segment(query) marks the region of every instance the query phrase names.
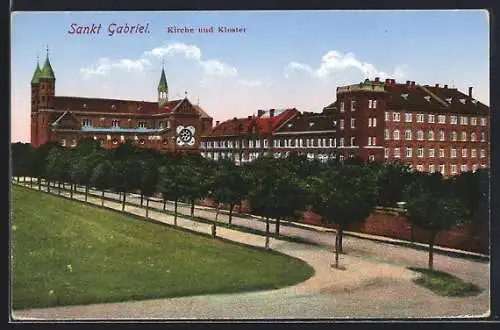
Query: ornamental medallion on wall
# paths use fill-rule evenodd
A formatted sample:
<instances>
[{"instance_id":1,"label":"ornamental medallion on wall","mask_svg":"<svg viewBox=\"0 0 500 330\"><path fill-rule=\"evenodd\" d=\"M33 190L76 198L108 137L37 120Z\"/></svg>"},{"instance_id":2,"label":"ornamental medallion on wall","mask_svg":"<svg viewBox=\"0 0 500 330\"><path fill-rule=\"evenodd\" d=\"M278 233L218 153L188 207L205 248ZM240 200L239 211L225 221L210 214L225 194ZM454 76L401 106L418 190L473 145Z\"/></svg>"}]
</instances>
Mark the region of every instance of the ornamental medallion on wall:
<instances>
[{"instance_id":1,"label":"ornamental medallion on wall","mask_svg":"<svg viewBox=\"0 0 500 330\"><path fill-rule=\"evenodd\" d=\"M195 128L192 126L177 126L176 131L177 135L177 139L176 141L178 146L182 146L186 145L189 146L193 146L195 143Z\"/></svg>"}]
</instances>

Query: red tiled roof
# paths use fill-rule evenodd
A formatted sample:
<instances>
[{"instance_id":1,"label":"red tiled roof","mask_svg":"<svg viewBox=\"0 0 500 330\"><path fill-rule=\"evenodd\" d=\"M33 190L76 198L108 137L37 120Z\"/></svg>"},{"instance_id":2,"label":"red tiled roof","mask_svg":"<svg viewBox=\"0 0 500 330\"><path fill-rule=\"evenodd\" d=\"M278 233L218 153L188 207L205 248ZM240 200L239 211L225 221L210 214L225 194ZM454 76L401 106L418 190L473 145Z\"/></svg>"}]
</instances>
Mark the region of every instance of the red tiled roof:
<instances>
[{"instance_id":1,"label":"red tiled roof","mask_svg":"<svg viewBox=\"0 0 500 330\"><path fill-rule=\"evenodd\" d=\"M234 135L238 134L238 129L242 133L251 133L255 127L255 132L261 134L265 134L269 133L269 128L273 131L279 126L299 112L296 108L288 109L280 112L272 118L263 114L259 116L255 116L244 118L235 118L223 122L216 126L212 129L211 136Z\"/></svg>"},{"instance_id":2,"label":"red tiled roof","mask_svg":"<svg viewBox=\"0 0 500 330\"><path fill-rule=\"evenodd\" d=\"M59 96L54 97L54 109L63 111L67 110L74 111L103 112L130 113L140 113L151 114L171 112L182 100L174 100L167 102L164 106L160 108L157 102L152 102L127 100L92 98L77 97Z\"/></svg>"}]
</instances>

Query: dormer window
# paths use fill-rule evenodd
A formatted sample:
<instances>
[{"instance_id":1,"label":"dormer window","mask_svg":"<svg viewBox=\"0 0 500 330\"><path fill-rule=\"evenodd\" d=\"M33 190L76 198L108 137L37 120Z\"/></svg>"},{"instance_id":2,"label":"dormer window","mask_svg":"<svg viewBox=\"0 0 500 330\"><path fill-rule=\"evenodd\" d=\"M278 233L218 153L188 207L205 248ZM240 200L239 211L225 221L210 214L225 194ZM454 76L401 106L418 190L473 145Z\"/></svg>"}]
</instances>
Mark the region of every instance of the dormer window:
<instances>
[{"instance_id":1,"label":"dormer window","mask_svg":"<svg viewBox=\"0 0 500 330\"><path fill-rule=\"evenodd\" d=\"M310 121L312 122L309 122L309 127L310 127L314 126L314 122Z\"/></svg>"},{"instance_id":2,"label":"dormer window","mask_svg":"<svg viewBox=\"0 0 500 330\"><path fill-rule=\"evenodd\" d=\"M87 109L87 105L85 102L83 105L84 110L85 109Z\"/></svg>"},{"instance_id":3,"label":"dormer window","mask_svg":"<svg viewBox=\"0 0 500 330\"><path fill-rule=\"evenodd\" d=\"M144 121L139 121L138 125L139 123L139 128L146 128L146 122Z\"/></svg>"},{"instance_id":4,"label":"dormer window","mask_svg":"<svg viewBox=\"0 0 500 330\"><path fill-rule=\"evenodd\" d=\"M83 119L82 122L82 126L87 127L93 126L92 125L92 120L88 119Z\"/></svg>"},{"instance_id":5,"label":"dormer window","mask_svg":"<svg viewBox=\"0 0 500 330\"><path fill-rule=\"evenodd\" d=\"M447 101L445 102L451 103L452 102L452 98L451 97L449 98L444 99Z\"/></svg>"},{"instance_id":6,"label":"dormer window","mask_svg":"<svg viewBox=\"0 0 500 330\"><path fill-rule=\"evenodd\" d=\"M377 100L373 100L371 98L368 102L368 108L373 109L377 108Z\"/></svg>"},{"instance_id":7,"label":"dormer window","mask_svg":"<svg viewBox=\"0 0 500 330\"><path fill-rule=\"evenodd\" d=\"M112 127L114 128L118 128L120 127L120 123L119 120L112 120Z\"/></svg>"},{"instance_id":8,"label":"dormer window","mask_svg":"<svg viewBox=\"0 0 500 330\"><path fill-rule=\"evenodd\" d=\"M405 99L406 101L407 99L409 95L410 94L405 93L407 94L401 94L401 97Z\"/></svg>"},{"instance_id":9,"label":"dormer window","mask_svg":"<svg viewBox=\"0 0 500 330\"><path fill-rule=\"evenodd\" d=\"M464 103L465 105L466 99L462 99L464 98L460 99L460 101L463 105Z\"/></svg>"},{"instance_id":10,"label":"dormer window","mask_svg":"<svg viewBox=\"0 0 500 330\"><path fill-rule=\"evenodd\" d=\"M111 107L112 110L116 110L116 106L114 103Z\"/></svg>"},{"instance_id":11,"label":"dormer window","mask_svg":"<svg viewBox=\"0 0 500 330\"><path fill-rule=\"evenodd\" d=\"M428 102L430 102L431 97L429 96L425 96L424 99Z\"/></svg>"}]
</instances>

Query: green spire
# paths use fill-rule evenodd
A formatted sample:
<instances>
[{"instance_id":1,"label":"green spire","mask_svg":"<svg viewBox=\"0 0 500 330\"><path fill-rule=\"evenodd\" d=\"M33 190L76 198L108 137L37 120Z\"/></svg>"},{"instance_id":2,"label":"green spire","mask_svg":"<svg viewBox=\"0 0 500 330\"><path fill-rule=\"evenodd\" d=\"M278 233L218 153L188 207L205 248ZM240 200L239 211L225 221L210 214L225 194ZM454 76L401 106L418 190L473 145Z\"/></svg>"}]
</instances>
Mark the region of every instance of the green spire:
<instances>
[{"instance_id":1,"label":"green spire","mask_svg":"<svg viewBox=\"0 0 500 330\"><path fill-rule=\"evenodd\" d=\"M164 69L163 65L162 64L162 68L160 80L158 86L158 92L168 92L168 86Z\"/></svg>"},{"instance_id":2,"label":"green spire","mask_svg":"<svg viewBox=\"0 0 500 330\"><path fill-rule=\"evenodd\" d=\"M37 55L37 65L31 81L31 84L35 84L33 85L39 84L39 77L41 73L41 72L39 64L39 59Z\"/></svg>"},{"instance_id":3,"label":"green spire","mask_svg":"<svg viewBox=\"0 0 500 330\"><path fill-rule=\"evenodd\" d=\"M55 80L55 76L49 60L48 47L47 45L47 53L45 62L43 67L39 76L40 79L51 79Z\"/></svg>"}]
</instances>

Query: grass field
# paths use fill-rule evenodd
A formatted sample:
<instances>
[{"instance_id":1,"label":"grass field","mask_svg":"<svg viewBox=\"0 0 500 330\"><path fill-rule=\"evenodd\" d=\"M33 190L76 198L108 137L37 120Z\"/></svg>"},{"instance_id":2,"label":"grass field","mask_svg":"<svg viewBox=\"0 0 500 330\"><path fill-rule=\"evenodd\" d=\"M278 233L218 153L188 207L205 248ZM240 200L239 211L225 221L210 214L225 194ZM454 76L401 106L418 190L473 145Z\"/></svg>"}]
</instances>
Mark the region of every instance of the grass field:
<instances>
[{"instance_id":1,"label":"grass field","mask_svg":"<svg viewBox=\"0 0 500 330\"><path fill-rule=\"evenodd\" d=\"M429 289L437 294L444 296L458 297L475 296L482 292L481 288L474 284L473 283L465 282L461 279L451 274L439 271L422 268L410 267L409 269L420 273L423 275L414 280L416 284Z\"/></svg>"},{"instance_id":2,"label":"grass field","mask_svg":"<svg viewBox=\"0 0 500 330\"><path fill-rule=\"evenodd\" d=\"M12 206L11 231L12 301L14 309L122 301L203 294L236 292L276 288L298 283L312 276L314 270L302 261L275 253L217 240L156 224L141 221L118 213L19 187L12 186L11 197Z\"/></svg>"}]
</instances>

